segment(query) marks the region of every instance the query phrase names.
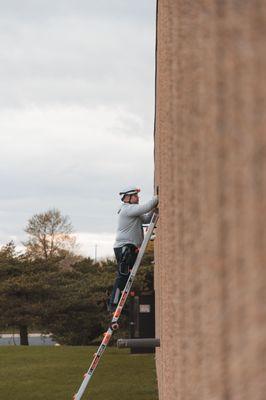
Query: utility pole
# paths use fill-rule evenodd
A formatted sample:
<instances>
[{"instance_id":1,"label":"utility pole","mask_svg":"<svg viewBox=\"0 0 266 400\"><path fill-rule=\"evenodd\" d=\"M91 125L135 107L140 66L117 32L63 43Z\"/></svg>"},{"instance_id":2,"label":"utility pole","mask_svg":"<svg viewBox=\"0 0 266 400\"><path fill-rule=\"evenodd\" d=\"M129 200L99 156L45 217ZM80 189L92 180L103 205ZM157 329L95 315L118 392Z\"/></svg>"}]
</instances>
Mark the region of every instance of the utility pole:
<instances>
[{"instance_id":1,"label":"utility pole","mask_svg":"<svg viewBox=\"0 0 266 400\"><path fill-rule=\"evenodd\" d=\"M95 244L95 254L94 261L96 264L97 260L97 244Z\"/></svg>"}]
</instances>

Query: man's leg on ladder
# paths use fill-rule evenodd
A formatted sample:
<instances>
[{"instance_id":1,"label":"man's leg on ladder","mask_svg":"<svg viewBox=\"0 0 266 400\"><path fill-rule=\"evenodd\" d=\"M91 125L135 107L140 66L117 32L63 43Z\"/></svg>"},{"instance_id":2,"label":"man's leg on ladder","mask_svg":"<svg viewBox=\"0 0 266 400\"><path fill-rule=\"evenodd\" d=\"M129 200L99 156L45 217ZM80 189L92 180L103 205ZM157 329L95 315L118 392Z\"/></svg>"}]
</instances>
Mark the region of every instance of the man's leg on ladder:
<instances>
[{"instance_id":1,"label":"man's leg on ladder","mask_svg":"<svg viewBox=\"0 0 266 400\"><path fill-rule=\"evenodd\" d=\"M130 274L130 272L134 264L137 257L138 249L134 245L130 244L124 246L120 248L115 248L114 250L117 262L117 273L116 278L110 298L108 306L108 311L114 312L119 302L121 294L126 284Z\"/></svg>"}]
</instances>

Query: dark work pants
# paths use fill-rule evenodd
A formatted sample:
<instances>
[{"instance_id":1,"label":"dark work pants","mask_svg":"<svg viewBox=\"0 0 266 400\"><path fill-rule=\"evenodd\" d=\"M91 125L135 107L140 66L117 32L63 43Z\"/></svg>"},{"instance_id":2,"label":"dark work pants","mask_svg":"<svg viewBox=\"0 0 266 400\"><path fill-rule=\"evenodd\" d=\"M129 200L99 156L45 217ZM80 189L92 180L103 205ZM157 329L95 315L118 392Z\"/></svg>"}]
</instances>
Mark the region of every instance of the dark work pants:
<instances>
[{"instance_id":1,"label":"dark work pants","mask_svg":"<svg viewBox=\"0 0 266 400\"><path fill-rule=\"evenodd\" d=\"M110 298L108 307L110 311L115 311L116 307L117 306L122 292L127 282L131 270L134 265L138 252L138 248L132 244L127 244L122 247L114 248L115 255L117 262L117 272L116 277Z\"/></svg>"}]
</instances>

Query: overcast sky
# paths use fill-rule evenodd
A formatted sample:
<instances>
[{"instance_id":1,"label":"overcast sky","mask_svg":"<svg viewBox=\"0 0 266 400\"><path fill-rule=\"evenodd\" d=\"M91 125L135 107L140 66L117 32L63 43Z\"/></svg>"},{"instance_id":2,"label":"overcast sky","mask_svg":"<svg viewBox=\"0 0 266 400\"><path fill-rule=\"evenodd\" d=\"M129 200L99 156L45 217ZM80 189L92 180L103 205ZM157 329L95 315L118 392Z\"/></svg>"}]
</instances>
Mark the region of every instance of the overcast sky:
<instances>
[{"instance_id":1,"label":"overcast sky","mask_svg":"<svg viewBox=\"0 0 266 400\"><path fill-rule=\"evenodd\" d=\"M81 252L87 256L94 256L95 243L98 245L98 256L111 255L120 200L117 194L121 188L132 183L142 188L141 203L153 195L153 138L154 94L155 0L8 0L0 0L0 182L1 186L0 207L0 244L4 244L13 239L19 247L25 238L24 228L32 215L55 207L70 218L76 232Z\"/></svg>"}]
</instances>

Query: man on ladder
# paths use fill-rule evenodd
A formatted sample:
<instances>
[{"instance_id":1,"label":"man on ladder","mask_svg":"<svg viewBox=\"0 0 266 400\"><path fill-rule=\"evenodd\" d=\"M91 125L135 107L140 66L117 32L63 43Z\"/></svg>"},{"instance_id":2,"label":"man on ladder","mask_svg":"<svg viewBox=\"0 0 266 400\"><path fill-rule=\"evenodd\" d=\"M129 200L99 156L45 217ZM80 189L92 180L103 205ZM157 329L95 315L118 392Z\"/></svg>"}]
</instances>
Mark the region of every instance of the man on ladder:
<instances>
[{"instance_id":1,"label":"man on ladder","mask_svg":"<svg viewBox=\"0 0 266 400\"><path fill-rule=\"evenodd\" d=\"M81 400L84 393L115 330L118 329L118 321L126 301L146 248L153 232L159 217L158 212L150 212L158 205L158 197L156 196L147 203L141 206L137 203L139 202L138 194L140 190L134 187L130 187L120 193L123 203L119 213L119 217L118 230L115 245L115 252L118 263L118 270L117 275L109 303L109 307L111 311L115 308L115 312L112 313L112 319L108 328L104 334L103 339L86 373L84 374L82 382L77 393L74 395L73 400ZM149 227L144 238L142 226L142 222L149 223Z\"/></svg>"},{"instance_id":2,"label":"man on ladder","mask_svg":"<svg viewBox=\"0 0 266 400\"><path fill-rule=\"evenodd\" d=\"M144 237L142 225L144 223L149 223L152 217L154 210L158 203L158 196L154 196L150 201L142 205L139 205L139 194L140 190L134 186L123 189L119 194L123 203L118 212L118 225L114 250L117 262L117 273L115 281L108 305L108 309L111 313L115 311L119 301L122 292L127 282L131 269L133 266L137 257L139 247L140 247Z\"/></svg>"}]
</instances>

